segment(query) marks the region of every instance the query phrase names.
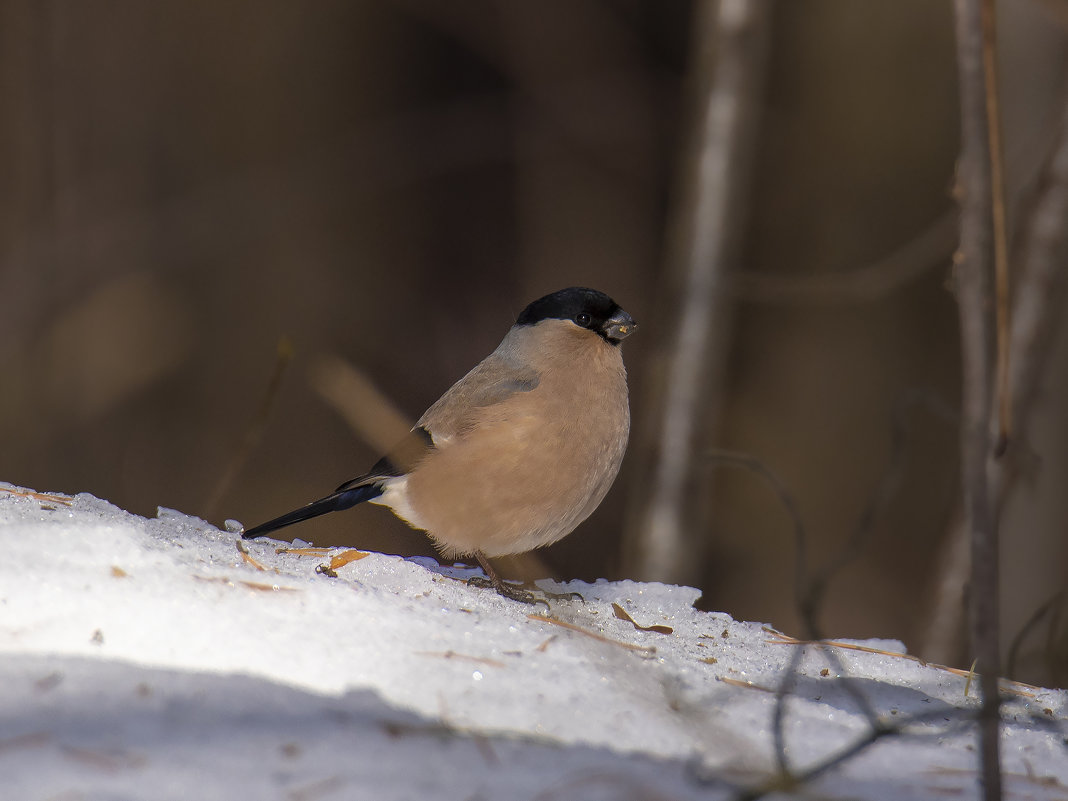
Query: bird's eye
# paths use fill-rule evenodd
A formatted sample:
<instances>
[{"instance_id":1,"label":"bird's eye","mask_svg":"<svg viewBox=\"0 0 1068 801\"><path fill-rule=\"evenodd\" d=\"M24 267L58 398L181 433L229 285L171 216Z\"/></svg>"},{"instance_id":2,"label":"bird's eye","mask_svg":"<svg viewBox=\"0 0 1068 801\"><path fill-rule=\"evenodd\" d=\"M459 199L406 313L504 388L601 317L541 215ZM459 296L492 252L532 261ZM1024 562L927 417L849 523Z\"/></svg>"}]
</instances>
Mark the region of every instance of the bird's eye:
<instances>
[{"instance_id":1,"label":"bird's eye","mask_svg":"<svg viewBox=\"0 0 1068 801\"><path fill-rule=\"evenodd\" d=\"M581 327L586 328L591 324L592 318L590 314L584 312L578 313L575 318L575 322Z\"/></svg>"}]
</instances>

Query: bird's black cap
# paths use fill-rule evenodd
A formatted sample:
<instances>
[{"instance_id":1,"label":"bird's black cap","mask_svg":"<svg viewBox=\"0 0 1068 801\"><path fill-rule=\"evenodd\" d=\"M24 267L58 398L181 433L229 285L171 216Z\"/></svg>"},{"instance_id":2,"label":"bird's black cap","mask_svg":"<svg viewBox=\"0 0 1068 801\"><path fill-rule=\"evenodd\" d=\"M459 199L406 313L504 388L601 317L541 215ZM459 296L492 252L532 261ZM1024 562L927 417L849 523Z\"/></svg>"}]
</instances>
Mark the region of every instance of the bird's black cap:
<instances>
[{"instance_id":1,"label":"bird's black cap","mask_svg":"<svg viewBox=\"0 0 1068 801\"><path fill-rule=\"evenodd\" d=\"M630 316L605 293L592 289L579 287L571 287L547 295L529 304L518 317L516 326L534 325L547 319L560 319L567 320L597 333L611 343L616 344L638 327Z\"/></svg>"}]
</instances>

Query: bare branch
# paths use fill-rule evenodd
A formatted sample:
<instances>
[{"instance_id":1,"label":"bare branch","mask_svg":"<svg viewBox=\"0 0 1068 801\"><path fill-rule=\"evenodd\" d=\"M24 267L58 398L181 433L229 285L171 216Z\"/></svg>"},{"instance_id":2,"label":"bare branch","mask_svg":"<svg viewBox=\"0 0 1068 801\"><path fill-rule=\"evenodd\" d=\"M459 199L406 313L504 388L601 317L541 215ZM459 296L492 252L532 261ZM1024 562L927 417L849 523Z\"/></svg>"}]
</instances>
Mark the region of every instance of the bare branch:
<instances>
[{"instance_id":1,"label":"bare branch","mask_svg":"<svg viewBox=\"0 0 1068 801\"><path fill-rule=\"evenodd\" d=\"M680 196L671 227L668 266L672 281L665 302L678 311L670 317L677 327L663 341L663 373L655 383L648 443L651 474L640 476L637 508L629 517L629 574L646 579L676 582L692 581L699 565L704 526L695 520L688 498L701 435L717 429L721 404L718 393L709 390L724 383L730 315L729 269L736 263L754 146L757 110L762 94L769 7L767 0L704 0L697 7L694 40L693 93L695 109L691 154L682 166Z\"/></svg>"},{"instance_id":2,"label":"bare branch","mask_svg":"<svg viewBox=\"0 0 1068 801\"><path fill-rule=\"evenodd\" d=\"M1037 193L1021 214L1012 262L1017 267L1011 301L1009 344L1009 394L1012 399L1012 434L1004 457L988 463L991 496L998 516L1022 476L1026 475L1035 458L1029 444L1029 430L1054 350L1056 336L1068 297L1068 227L1064 226L1068 216L1068 97L1064 99L1054 139L1037 180ZM965 527L959 511L949 529L939 572L939 584L921 652L937 661L952 661L957 658L956 642L961 626L961 613L970 560Z\"/></svg>"},{"instance_id":3,"label":"bare branch","mask_svg":"<svg viewBox=\"0 0 1068 801\"><path fill-rule=\"evenodd\" d=\"M991 208L994 257L996 328L997 419L998 440L995 446L995 453L1004 452L1011 429L1011 395L1009 383L1009 268L1005 194L1004 161L1000 121L1000 107L997 74L995 9L993 0L983 0L981 7L982 47L983 72L985 83L985 103L989 144L989 154L991 189Z\"/></svg>"},{"instance_id":4,"label":"bare branch","mask_svg":"<svg viewBox=\"0 0 1068 801\"><path fill-rule=\"evenodd\" d=\"M378 387L365 372L346 360L332 355L320 355L314 359L309 369L309 380L316 393L343 418L353 433L377 453L387 453L408 434L415 421L403 413Z\"/></svg>"},{"instance_id":5,"label":"bare branch","mask_svg":"<svg viewBox=\"0 0 1068 801\"><path fill-rule=\"evenodd\" d=\"M958 222L955 210L939 217L915 236L884 257L858 268L815 275L768 274L746 270L734 273L735 289L741 301L769 304L814 305L853 304L878 300L918 279L937 266L947 263L957 242Z\"/></svg>"},{"instance_id":6,"label":"bare branch","mask_svg":"<svg viewBox=\"0 0 1068 801\"><path fill-rule=\"evenodd\" d=\"M969 597L972 639L980 675L983 698L980 719L983 790L987 801L1001 798L1001 785L998 735L999 731L998 558L997 524L990 496L987 467L992 448L989 424L991 413L993 328L989 310L991 306L991 276L994 269L993 194L990 132L984 64L984 16L983 4L992 0L955 0L958 69L960 84L962 145L958 174L958 190L961 207L960 247L955 259L955 273L960 322L963 383L961 438L961 453L965 524L971 538L971 581Z\"/></svg>"},{"instance_id":7,"label":"bare branch","mask_svg":"<svg viewBox=\"0 0 1068 801\"><path fill-rule=\"evenodd\" d=\"M213 489L212 493L204 505L203 516L209 519L215 516L221 503L225 498L236 478L244 468L250 456L261 440L287 369L294 355L293 345L287 337L283 336L278 343L276 360L273 372L257 412L248 425L223 474Z\"/></svg>"},{"instance_id":8,"label":"bare branch","mask_svg":"<svg viewBox=\"0 0 1068 801\"><path fill-rule=\"evenodd\" d=\"M1026 426L1041 391L1041 381L1046 372L1058 326L1062 321L1068 278L1065 264L1068 259L1068 177L1068 99L1066 97L1061 114L1057 139L1042 175L1040 191L1023 226L1023 236L1015 262L1019 271L1014 291L1012 310L1010 391L1013 397L1016 440L1026 439Z\"/></svg>"}]
</instances>

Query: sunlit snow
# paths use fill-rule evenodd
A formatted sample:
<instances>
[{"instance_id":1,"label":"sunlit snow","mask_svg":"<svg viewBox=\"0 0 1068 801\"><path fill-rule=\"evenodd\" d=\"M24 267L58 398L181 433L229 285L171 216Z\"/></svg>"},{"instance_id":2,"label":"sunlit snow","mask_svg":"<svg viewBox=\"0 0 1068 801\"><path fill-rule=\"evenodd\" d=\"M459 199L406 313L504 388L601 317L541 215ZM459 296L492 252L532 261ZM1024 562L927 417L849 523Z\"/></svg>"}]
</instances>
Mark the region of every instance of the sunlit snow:
<instances>
[{"instance_id":1,"label":"sunlit snow","mask_svg":"<svg viewBox=\"0 0 1068 801\"><path fill-rule=\"evenodd\" d=\"M767 627L693 609L698 590L632 582L540 584L545 590L578 592L582 598L529 607L466 584L470 569L374 553L320 573L341 550L315 556L277 552L285 543L259 539L240 551L238 535L168 509L146 520L88 495L51 497L0 484L0 798L23 799L424 799L719 799L773 784L779 769L773 722L779 687L789 678L781 708L787 769L800 776L869 736L873 722L858 705L869 704L883 726L909 725L801 784L768 796L885 799L978 798L977 760L970 717L978 702L965 674L905 657L900 642L849 642L832 650L797 643ZM1006 683L1003 740L1006 798L1068 799L1068 693Z\"/></svg>"}]
</instances>

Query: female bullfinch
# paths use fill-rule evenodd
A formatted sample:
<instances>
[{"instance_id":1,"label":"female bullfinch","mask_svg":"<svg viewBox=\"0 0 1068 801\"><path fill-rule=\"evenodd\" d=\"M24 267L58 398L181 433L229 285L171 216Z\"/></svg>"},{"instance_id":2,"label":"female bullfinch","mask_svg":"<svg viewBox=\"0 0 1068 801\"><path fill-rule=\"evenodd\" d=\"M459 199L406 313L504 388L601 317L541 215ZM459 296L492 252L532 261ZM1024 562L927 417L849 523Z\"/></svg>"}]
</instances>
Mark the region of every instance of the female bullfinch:
<instances>
[{"instance_id":1,"label":"female bullfinch","mask_svg":"<svg viewBox=\"0 0 1068 801\"><path fill-rule=\"evenodd\" d=\"M253 538L325 513L345 509L366 501L387 506L409 525L427 532L445 557L475 556L499 593L529 603L532 596L501 581L486 558L522 553L556 542L571 532L597 508L615 479L628 441L630 419L627 380L619 343L637 328L637 323L606 294L588 288L568 288L538 299L525 308L496 350L454 385L424 413L408 436L367 473L343 484L330 495L246 531L242 537Z\"/></svg>"}]
</instances>

